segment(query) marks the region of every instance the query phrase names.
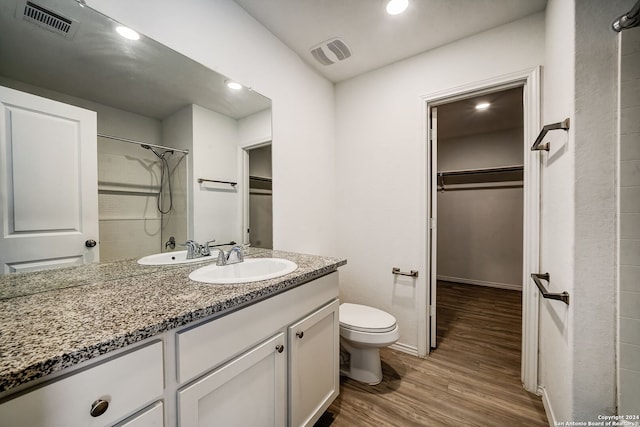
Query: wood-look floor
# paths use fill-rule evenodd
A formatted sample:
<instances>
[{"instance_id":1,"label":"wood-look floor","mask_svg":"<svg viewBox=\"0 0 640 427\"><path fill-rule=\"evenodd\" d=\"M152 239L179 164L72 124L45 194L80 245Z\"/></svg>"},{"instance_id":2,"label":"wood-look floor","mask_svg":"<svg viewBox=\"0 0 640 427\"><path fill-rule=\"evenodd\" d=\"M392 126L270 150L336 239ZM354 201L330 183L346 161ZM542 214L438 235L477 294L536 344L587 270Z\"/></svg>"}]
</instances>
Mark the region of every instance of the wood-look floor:
<instances>
[{"instance_id":1,"label":"wood-look floor","mask_svg":"<svg viewBox=\"0 0 640 427\"><path fill-rule=\"evenodd\" d=\"M438 284L437 316L438 346L427 358L422 359L387 348L381 350L383 382L376 386L363 385L347 378L342 378L340 395L318 421L315 427L368 426L510 426L547 427L548 423L540 397L529 393L523 389L520 379L521 317L521 292L442 282Z\"/></svg>"}]
</instances>

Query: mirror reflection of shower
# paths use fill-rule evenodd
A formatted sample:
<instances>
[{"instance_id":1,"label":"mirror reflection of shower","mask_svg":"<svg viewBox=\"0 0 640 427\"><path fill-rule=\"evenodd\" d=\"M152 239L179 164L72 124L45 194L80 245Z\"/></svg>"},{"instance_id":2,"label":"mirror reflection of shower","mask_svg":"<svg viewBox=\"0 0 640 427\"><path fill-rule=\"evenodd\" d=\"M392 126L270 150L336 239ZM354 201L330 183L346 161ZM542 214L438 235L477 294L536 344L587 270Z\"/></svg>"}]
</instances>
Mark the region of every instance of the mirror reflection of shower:
<instances>
[{"instance_id":1,"label":"mirror reflection of shower","mask_svg":"<svg viewBox=\"0 0 640 427\"><path fill-rule=\"evenodd\" d=\"M161 152L152 147L147 144L142 144L141 147L152 151L156 157L160 160L161 164L160 187L157 197L157 209L162 214L168 214L173 207L173 197L171 183L170 168L166 156L174 154L174 150L164 150ZM165 184L166 183L168 190L168 196L169 200L168 207L164 210L165 200L164 192Z\"/></svg>"},{"instance_id":2,"label":"mirror reflection of shower","mask_svg":"<svg viewBox=\"0 0 640 427\"><path fill-rule=\"evenodd\" d=\"M173 237L173 241L180 243L186 241L187 193L187 148L178 144L182 139L165 124L158 120L119 112L119 120L109 116L109 123L122 123L128 126L111 126L102 133L98 133L98 184L101 261L106 262L122 259L135 258L172 249L165 244ZM107 116L98 114L98 120L106 120Z\"/></svg>"}]
</instances>

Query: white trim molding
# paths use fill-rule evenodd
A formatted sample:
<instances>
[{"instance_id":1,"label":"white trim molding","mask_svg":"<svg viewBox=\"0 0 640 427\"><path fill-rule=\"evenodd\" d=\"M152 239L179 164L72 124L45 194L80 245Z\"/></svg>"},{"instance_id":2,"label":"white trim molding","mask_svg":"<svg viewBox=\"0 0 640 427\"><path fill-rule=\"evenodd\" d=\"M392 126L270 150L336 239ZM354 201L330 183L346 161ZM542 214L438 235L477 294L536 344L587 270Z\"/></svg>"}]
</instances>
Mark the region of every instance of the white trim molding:
<instances>
[{"instance_id":1,"label":"white trim molding","mask_svg":"<svg viewBox=\"0 0 640 427\"><path fill-rule=\"evenodd\" d=\"M422 237L419 257L423 263L419 267L421 271L430 272L429 235L428 215L431 195L428 189L431 161L428 157L430 118L429 113L432 107L482 94L518 87L523 87L524 125L524 201L523 234L522 321L522 354L521 379L526 390L533 393L538 393L538 352L539 298L537 289L530 279L530 274L539 272L539 265L540 165L539 156L528 148L540 130L540 83L541 67L536 67L485 80L428 94L420 97L422 118L421 136L422 149L419 167L422 179L419 188L420 212ZM429 275L425 273L417 283L418 307L418 337L417 348L419 356L428 354L429 332L428 324L429 294Z\"/></svg>"},{"instance_id":2,"label":"white trim molding","mask_svg":"<svg viewBox=\"0 0 640 427\"><path fill-rule=\"evenodd\" d=\"M542 401L547 417L548 422L550 427L554 427L558 425L558 423L545 388L541 386L537 389L537 394L542 397Z\"/></svg>"}]
</instances>

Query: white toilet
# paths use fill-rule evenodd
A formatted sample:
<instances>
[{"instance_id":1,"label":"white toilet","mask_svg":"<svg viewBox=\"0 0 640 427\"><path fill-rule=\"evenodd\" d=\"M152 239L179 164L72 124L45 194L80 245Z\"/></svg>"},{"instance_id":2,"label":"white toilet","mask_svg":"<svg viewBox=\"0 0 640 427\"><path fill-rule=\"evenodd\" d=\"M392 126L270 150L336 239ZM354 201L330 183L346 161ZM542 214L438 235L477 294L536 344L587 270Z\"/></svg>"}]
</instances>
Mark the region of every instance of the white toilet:
<instances>
[{"instance_id":1,"label":"white toilet","mask_svg":"<svg viewBox=\"0 0 640 427\"><path fill-rule=\"evenodd\" d=\"M349 303L341 303L339 310L340 338L341 350L340 359L340 373L355 380L371 385L379 384L382 380L382 373L379 348L394 344L399 338L399 330L395 317L381 310L367 306Z\"/></svg>"}]
</instances>

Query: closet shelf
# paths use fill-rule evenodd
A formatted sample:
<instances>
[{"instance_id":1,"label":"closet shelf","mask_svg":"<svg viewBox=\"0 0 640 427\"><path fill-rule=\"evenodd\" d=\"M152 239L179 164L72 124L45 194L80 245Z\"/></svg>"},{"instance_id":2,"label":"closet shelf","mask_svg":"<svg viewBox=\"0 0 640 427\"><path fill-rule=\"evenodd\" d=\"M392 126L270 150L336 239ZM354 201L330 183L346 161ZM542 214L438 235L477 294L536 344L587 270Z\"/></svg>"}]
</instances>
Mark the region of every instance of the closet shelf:
<instances>
[{"instance_id":1,"label":"closet shelf","mask_svg":"<svg viewBox=\"0 0 640 427\"><path fill-rule=\"evenodd\" d=\"M495 167L489 168L467 169L462 170L442 171L438 171L438 176L452 176L471 175L493 173L515 172L524 170L524 165L511 165L513 166Z\"/></svg>"},{"instance_id":2,"label":"closet shelf","mask_svg":"<svg viewBox=\"0 0 640 427\"><path fill-rule=\"evenodd\" d=\"M446 185L472 184L491 183L501 182L499 183L515 182L519 182L523 180L523 175L524 169L523 165L514 165L510 166L472 169L444 171L437 172L438 186L440 190L445 190Z\"/></svg>"},{"instance_id":3,"label":"closet shelf","mask_svg":"<svg viewBox=\"0 0 640 427\"><path fill-rule=\"evenodd\" d=\"M249 176L249 184L250 190L260 190L254 194L264 194L264 192L272 192L272 179L270 178L254 176Z\"/></svg>"}]
</instances>

